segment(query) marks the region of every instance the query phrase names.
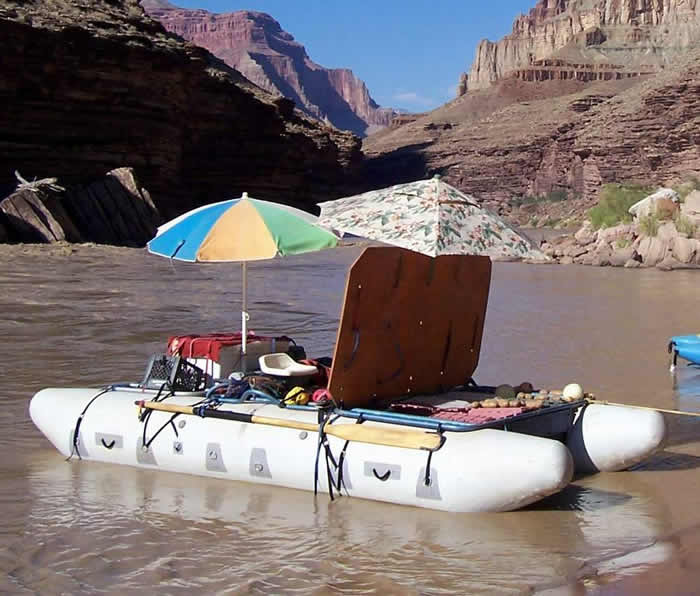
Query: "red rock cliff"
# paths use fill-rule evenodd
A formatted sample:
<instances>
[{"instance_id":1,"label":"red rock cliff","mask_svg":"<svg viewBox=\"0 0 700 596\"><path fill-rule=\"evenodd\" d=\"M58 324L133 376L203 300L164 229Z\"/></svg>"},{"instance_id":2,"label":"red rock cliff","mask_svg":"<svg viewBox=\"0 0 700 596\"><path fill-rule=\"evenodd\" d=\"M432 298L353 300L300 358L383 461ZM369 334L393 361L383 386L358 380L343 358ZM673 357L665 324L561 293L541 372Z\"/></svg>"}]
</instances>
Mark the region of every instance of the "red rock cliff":
<instances>
[{"instance_id":1,"label":"red rock cliff","mask_svg":"<svg viewBox=\"0 0 700 596\"><path fill-rule=\"evenodd\" d=\"M370 96L365 84L348 69L327 69L313 62L307 54L305 49L268 14L251 11L239 11L222 14L214 14L204 10L191 10L179 8L161 0L143 0L142 4L148 13L161 22L166 29L210 51L256 84L270 92L283 95L295 101L296 105L310 116L327 122L342 130L349 130L361 136L388 125L395 114L392 109L379 107Z\"/></svg>"}]
</instances>

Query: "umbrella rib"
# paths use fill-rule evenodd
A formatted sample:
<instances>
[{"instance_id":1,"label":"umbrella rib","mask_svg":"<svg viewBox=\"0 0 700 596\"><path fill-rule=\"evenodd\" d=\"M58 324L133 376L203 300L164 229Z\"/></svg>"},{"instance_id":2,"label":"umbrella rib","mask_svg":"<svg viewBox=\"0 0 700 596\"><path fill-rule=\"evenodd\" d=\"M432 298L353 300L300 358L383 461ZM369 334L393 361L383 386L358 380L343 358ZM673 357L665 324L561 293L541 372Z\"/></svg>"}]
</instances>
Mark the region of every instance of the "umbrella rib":
<instances>
[{"instance_id":1,"label":"umbrella rib","mask_svg":"<svg viewBox=\"0 0 700 596\"><path fill-rule=\"evenodd\" d=\"M177 254L184 245L185 245L186 241L182 238L180 241L173 252L169 257L172 262L172 260Z\"/></svg>"}]
</instances>

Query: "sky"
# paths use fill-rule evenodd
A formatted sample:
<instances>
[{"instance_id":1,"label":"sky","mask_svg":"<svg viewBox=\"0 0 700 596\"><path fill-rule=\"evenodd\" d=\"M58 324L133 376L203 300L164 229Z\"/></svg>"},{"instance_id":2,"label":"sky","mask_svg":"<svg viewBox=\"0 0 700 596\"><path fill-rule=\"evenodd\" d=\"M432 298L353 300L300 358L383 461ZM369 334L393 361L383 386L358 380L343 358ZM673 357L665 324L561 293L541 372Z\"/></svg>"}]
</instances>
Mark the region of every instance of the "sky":
<instances>
[{"instance_id":1,"label":"sky","mask_svg":"<svg viewBox=\"0 0 700 596\"><path fill-rule=\"evenodd\" d=\"M326 68L348 68L367 85L371 96L379 105L416 112L433 109L454 98L461 73L469 70L479 41L484 38L496 41L511 32L514 19L534 7L537 0L504 0L483 2L472 0L273 0L170 0L172 4L187 8L200 8L217 13L252 10L268 13L305 48L311 60Z\"/></svg>"}]
</instances>

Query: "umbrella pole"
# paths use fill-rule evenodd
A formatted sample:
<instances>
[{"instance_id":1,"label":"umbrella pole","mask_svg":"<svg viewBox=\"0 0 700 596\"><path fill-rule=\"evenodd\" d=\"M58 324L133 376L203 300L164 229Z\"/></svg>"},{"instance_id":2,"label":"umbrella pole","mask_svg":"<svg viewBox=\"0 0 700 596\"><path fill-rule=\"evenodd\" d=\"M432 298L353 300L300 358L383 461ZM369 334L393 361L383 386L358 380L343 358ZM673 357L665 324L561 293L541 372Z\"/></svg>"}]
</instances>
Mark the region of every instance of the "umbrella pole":
<instances>
[{"instance_id":1,"label":"umbrella pole","mask_svg":"<svg viewBox=\"0 0 700 596\"><path fill-rule=\"evenodd\" d=\"M247 303L247 264L244 260L242 263L242 302L241 325L241 368L242 372L246 373L247 335L247 324L248 320Z\"/></svg>"}]
</instances>

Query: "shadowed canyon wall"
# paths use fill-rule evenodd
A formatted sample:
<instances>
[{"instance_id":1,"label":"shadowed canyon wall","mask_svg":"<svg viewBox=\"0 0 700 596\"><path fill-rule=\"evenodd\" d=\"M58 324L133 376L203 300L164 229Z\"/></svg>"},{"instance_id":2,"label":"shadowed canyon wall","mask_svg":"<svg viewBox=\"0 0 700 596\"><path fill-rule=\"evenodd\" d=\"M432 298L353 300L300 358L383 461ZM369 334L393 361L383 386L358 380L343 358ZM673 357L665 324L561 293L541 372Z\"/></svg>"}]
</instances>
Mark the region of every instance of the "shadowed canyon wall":
<instances>
[{"instance_id":1,"label":"shadowed canyon wall","mask_svg":"<svg viewBox=\"0 0 700 596\"><path fill-rule=\"evenodd\" d=\"M81 183L103 176L107 171L123 166L133 167L142 185L149 190L161 214L167 218L199 204L236 196L245 191L260 198L268 198L312 209L317 201L341 196L349 176L361 158L358 138L312 120L295 110L291 101L269 95L203 49L182 42L146 16L136 0L84 0L22 1L6 0L0 7L0 52L2 56L0 83L0 186L4 191L13 188L15 169L28 179L57 176L61 184Z\"/></svg>"}]
</instances>

